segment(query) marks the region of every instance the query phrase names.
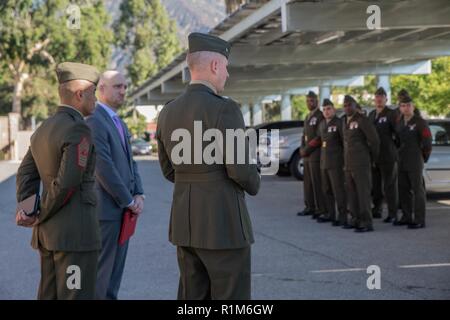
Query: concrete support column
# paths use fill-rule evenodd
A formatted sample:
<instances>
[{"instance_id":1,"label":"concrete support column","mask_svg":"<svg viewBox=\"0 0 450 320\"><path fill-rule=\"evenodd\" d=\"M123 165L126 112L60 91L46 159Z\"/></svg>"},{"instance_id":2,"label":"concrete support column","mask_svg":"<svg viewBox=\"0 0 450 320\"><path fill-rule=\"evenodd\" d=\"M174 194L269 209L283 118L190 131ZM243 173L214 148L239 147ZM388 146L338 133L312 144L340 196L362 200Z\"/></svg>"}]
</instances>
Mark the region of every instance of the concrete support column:
<instances>
[{"instance_id":1,"label":"concrete support column","mask_svg":"<svg viewBox=\"0 0 450 320\"><path fill-rule=\"evenodd\" d=\"M377 87L383 87L385 90L387 94L387 105L392 104L391 95L391 94L390 75L378 75L378 82Z\"/></svg>"},{"instance_id":2,"label":"concrete support column","mask_svg":"<svg viewBox=\"0 0 450 320\"><path fill-rule=\"evenodd\" d=\"M291 120L292 118L292 112L290 95L289 94L285 94L282 96L281 105L281 120Z\"/></svg>"},{"instance_id":3,"label":"concrete support column","mask_svg":"<svg viewBox=\"0 0 450 320\"><path fill-rule=\"evenodd\" d=\"M262 104L261 102L257 102L253 104L253 125L257 125L262 123L263 121L262 108Z\"/></svg>"},{"instance_id":4,"label":"concrete support column","mask_svg":"<svg viewBox=\"0 0 450 320\"><path fill-rule=\"evenodd\" d=\"M246 126L250 126L251 124L250 110L249 105L248 103L243 103L241 107L241 111L243 115L244 121Z\"/></svg>"},{"instance_id":5,"label":"concrete support column","mask_svg":"<svg viewBox=\"0 0 450 320\"><path fill-rule=\"evenodd\" d=\"M321 106L324 99L327 98L329 99L331 95L331 86L320 86L319 89L319 106Z\"/></svg>"}]
</instances>

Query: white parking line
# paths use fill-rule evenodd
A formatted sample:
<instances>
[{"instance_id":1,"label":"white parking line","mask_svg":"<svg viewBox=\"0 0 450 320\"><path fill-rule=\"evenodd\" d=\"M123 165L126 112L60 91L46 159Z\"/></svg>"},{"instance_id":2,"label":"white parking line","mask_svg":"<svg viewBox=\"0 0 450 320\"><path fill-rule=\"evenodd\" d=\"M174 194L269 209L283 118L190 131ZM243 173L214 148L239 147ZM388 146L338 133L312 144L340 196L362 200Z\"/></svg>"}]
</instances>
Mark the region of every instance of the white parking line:
<instances>
[{"instance_id":1,"label":"white parking line","mask_svg":"<svg viewBox=\"0 0 450 320\"><path fill-rule=\"evenodd\" d=\"M342 272L350 272L361 271L365 271L368 269L362 268L351 268L347 269L340 269L322 270L317 270L311 271L309 272L316 273L325 273Z\"/></svg>"},{"instance_id":2,"label":"white parking line","mask_svg":"<svg viewBox=\"0 0 450 320\"><path fill-rule=\"evenodd\" d=\"M397 266L400 268L421 268L438 267L450 267L450 263L441 263L437 264L427 264L413 265L409 265Z\"/></svg>"}]
</instances>

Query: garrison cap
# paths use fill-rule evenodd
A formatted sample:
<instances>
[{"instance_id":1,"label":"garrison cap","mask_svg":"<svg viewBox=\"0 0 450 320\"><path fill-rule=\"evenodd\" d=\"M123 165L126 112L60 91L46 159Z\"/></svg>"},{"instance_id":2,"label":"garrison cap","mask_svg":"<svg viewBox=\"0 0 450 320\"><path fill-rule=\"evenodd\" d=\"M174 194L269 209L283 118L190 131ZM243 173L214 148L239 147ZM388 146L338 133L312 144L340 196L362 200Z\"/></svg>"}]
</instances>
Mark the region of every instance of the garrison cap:
<instances>
[{"instance_id":1,"label":"garrison cap","mask_svg":"<svg viewBox=\"0 0 450 320\"><path fill-rule=\"evenodd\" d=\"M309 91L307 95L307 97L312 98L317 98L317 94L313 91Z\"/></svg>"},{"instance_id":2,"label":"garrison cap","mask_svg":"<svg viewBox=\"0 0 450 320\"><path fill-rule=\"evenodd\" d=\"M344 103L355 103L356 106L357 104L357 103L355 99L353 97L349 95L345 95L344 99Z\"/></svg>"},{"instance_id":3,"label":"garrison cap","mask_svg":"<svg viewBox=\"0 0 450 320\"><path fill-rule=\"evenodd\" d=\"M407 103L412 102L412 99L407 91L408 90L402 89L398 92L397 98L398 96L398 102L401 103Z\"/></svg>"},{"instance_id":4,"label":"garrison cap","mask_svg":"<svg viewBox=\"0 0 450 320\"><path fill-rule=\"evenodd\" d=\"M330 100L326 98L323 100L322 106L333 106L334 108L334 105L331 100Z\"/></svg>"},{"instance_id":5,"label":"garrison cap","mask_svg":"<svg viewBox=\"0 0 450 320\"><path fill-rule=\"evenodd\" d=\"M203 33L194 32L194 33L189 34L188 38L189 46L188 52L192 53L200 51L206 51L215 52L219 53L223 55L228 59L231 49L231 45L226 41L218 37L211 35Z\"/></svg>"},{"instance_id":6,"label":"garrison cap","mask_svg":"<svg viewBox=\"0 0 450 320\"><path fill-rule=\"evenodd\" d=\"M65 62L58 64L56 68L56 72L59 84L61 84L73 80L86 80L91 82L97 84L99 80L99 71L94 67L90 65L80 63L68 62Z\"/></svg>"},{"instance_id":7,"label":"garrison cap","mask_svg":"<svg viewBox=\"0 0 450 320\"><path fill-rule=\"evenodd\" d=\"M384 88L383 87L379 87L375 92L375 95L382 95L387 96L387 94Z\"/></svg>"}]
</instances>

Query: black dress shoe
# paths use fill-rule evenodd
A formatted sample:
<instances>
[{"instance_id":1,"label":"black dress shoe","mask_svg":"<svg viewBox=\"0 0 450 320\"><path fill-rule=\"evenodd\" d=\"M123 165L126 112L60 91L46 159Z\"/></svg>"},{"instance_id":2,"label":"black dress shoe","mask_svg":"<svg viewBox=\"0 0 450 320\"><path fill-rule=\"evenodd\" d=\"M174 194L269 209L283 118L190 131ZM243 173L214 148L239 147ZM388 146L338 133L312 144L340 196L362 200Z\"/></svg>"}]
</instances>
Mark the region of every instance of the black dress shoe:
<instances>
[{"instance_id":1,"label":"black dress shoe","mask_svg":"<svg viewBox=\"0 0 450 320\"><path fill-rule=\"evenodd\" d=\"M322 216L320 216L317 218L317 222L320 223L330 222L331 220L331 219L321 215Z\"/></svg>"},{"instance_id":2,"label":"black dress shoe","mask_svg":"<svg viewBox=\"0 0 450 320\"><path fill-rule=\"evenodd\" d=\"M402 219L398 220L394 220L393 225L396 226L404 226L410 224L404 220L400 220Z\"/></svg>"},{"instance_id":3,"label":"black dress shoe","mask_svg":"<svg viewBox=\"0 0 450 320\"><path fill-rule=\"evenodd\" d=\"M343 225L342 228L345 229L351 229L356 228L352 225L347 223Z\"/></svg>"},{"instance_id":4,"label":"black dress shoe","mask_svg":"<svg viewBox=\"0 0 450 320\"><path fill-rule=\"evenodd\" d=\"M382 210L379 208L373 208L372 211L372 217L375 218L382 218Z\"/></svg>"},{"instance_id":5,"label":"black dress shoe","mask_svg":"<svg viewBox=\"0 0 450 320\"><path fill-rule=\"evenodd\" d=\"M337 221L333 221L332 224L332 226L342 226L343 224L341 222Z\"/></svg>"},{"instance_id":6,"label":"black dress shoe","mask_svg":"<svg viewBox=\"0 0 450 320\"><path fill-rule=\"evenodd\" d=\"M297 216L305 216L312 215L314 212L311 210L307 208L304 209L304 210L297 213Z\"/></svg>"},{"instance_id":7,"label":"black dress shoe","mask_svg":"<svg viewBox=\"0 0 450 320\"><path fill-rule=\"evenodd\" d=\"M383 222L386 223L392 223L396 220L395 219L391 217L388 217L384 219Z\"/></svg>"},{"instance_id":8,"label":"black dress shoe","mask_svg":"<svg viewBox=\"0 0 450 320\"><path fill-rule=\"evenodd\" d=\"M312 217L310 218L314 219L318 219L321 215L322 214L317 214L316 213L312 214Z\"/></svg>"},{"instance_id":9,"label":"black dress shoe","mask_svg":"<svg viewBox=\"0 0 450 320\"><path fill-rule=\"evenodd\" d=\"M425 224L423 223L410 223L412 224L408 224L408 229L416 229L425 228Z\"/></svg>"},{"instance_id":10,"label":"black dress shoe","mask_svg":"<svg viewBox=\"0 0 450 320\"><path fill-rule=\"evenodd\" d=\"M361 227L355 228L354 232L361 233L365 232L369 232L374 231L373 227L372 226L369 226L365 227Z\"/></svg>"}]
</instances>

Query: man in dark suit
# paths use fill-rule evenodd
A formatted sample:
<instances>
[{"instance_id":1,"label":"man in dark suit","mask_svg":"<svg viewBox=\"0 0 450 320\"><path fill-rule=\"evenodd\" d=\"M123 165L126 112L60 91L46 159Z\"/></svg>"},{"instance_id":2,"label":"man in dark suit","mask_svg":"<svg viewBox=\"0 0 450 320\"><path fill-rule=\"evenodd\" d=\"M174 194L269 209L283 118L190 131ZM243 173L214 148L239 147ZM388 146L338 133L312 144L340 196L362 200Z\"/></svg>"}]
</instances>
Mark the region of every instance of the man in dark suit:
<instances>
[{"instance_id":1,"label":"man in dark suit","mask_svg":"<svg viewBox=\"0 0 450 320\"><path fill-rule=\"evenodd\" d=\"M102 239L102 249L99 259L96 293L96 299L117 299L125 263L129 241L120 246L118 242L124 210L128 208L135 214L141 214L144 204L144 193L136 162L133 159L129 140L130 136L127 126L117 115L118 109L123 105L127 86L124 76L116 71L107 71L101 76L98 87L98 102L94 114L86 120L92 132L97 153L96 174L96 186L99 196L98 210Z\"/></svg>"},{"instance_id":2,"label":"man in dark suit","mask_svg":"<svg viewBox=\"0 0 450 320\"><path fill-rule=\"evenodd\" d=\"M319 125L319 133L321 141L320 165L322 181L322 186L327 208L327 214L319 217L317 222L323 222L332 221L333 226L347 225L347 210L344 186L344 173L343 169L344 165L343 148L343 127L342 120L336 116L336 111L332 102L328 99L324 99L323 104L323 111L324 119ZM336 215L336 204L338 208L339 216Z\"/></svg>"},{"instance_id":3,"label":"man in dark suit","mask_svg":"<svg viewBox=\"0 0 450 320\"><path fill-rule=\"evenodd\" d=\"M304 161L304 197L305 207L303 211L297 213L297 215L302 216L312 215L313 220L322 215L327 215L324 198L322 191L321 181L320 164L321 142L319 134L319 124L324 118L318 104L318 97L312 90L307 94L306 101L307 106L310 112L306 117L304 123L304 129L301 142L300 150L300 154Z\"/></svg>"},{"instance_id":4,"label":"man in dark suit","mask_svg":"<svg viewBox=\"0 0 450 320\"><path fill-rule=\"evenodd\" d=\"M254 241L251 223L245 200L245 192L254 196L259 191L260 181L256 163L250 163L247 156L249 148L248 139L244 144L244 154L237 154L237 149L228 149L229 141L226 132L244 130L245 126L242 114L237 103L231 99L220 96L218 92L223 91L228 74L227 67L230 46L226 41L214 36L198 33L189 34L189 50L187 60L192 80L185 92L162 109L158 118L157 135L159 159L163 174L170 181L175 183L170 222L169 239L176 246L180 275L178 299L251 299L251 255L250 246ZM201 139L206 130L221 133L226 146L226 152L222 152L218 160L211 163L202 156L207 150L205 141L196 151L195 144L193 150L180 149L178 140L172 137L177 132L188 133L186 139ZM243 163L236 163L236 157L245 156ZM194 158L199 150L200 159ZM234 157L228 155L233 150ZM191 147L191 143L187 143L187 148ZM179 159L181 151L184 155Z\"/></svg>"},{"instance_id":5,"label":"man in dark suit","mask_svg":"<svg viewBox=\"0 0 450 320\"><path fill-rule=\"evenodd\" d=\"M373 184L372 188L373 202L374 206L372 210L373 218L382 218L382 206L383 198L386 199L388 210L388 216L383 222L390 223L396 220L398 205L398 172L397 163L398 157L396 144L397 140L395 131L397 118L399 117L398 111L390 109L386 105L386 91L381 87L376 90L374 98L376 109L369 113L369 120L374 124L380 139L380 150L378 158L374 160L372 171L372 178Z\"/></svg>"},{"instance_id":6,"label":"man in dark suit","mask_svg":"<svg viewBox=\"0 0 450 320\"><path fill-rule=\"evenodd\" d=\"M345 116L343 120L344 156L346 188L352 220L350 227L354 227L356 232L364 232L373 231L371 211L371 166L373 159L378 159L379 147L379 138L375 128L368 118L357 111L357 103L352 97L347 95L344 99L344 106Z\"/></svg>"}]
</instances>

